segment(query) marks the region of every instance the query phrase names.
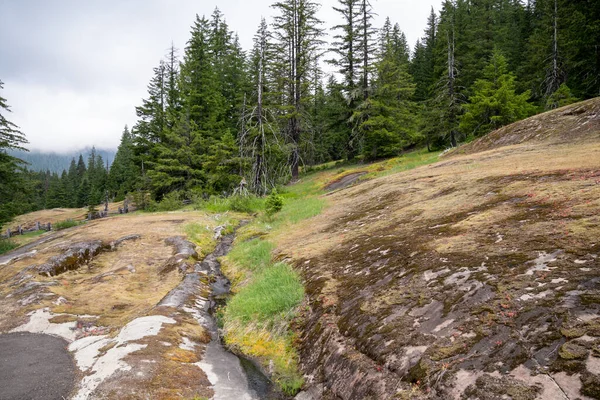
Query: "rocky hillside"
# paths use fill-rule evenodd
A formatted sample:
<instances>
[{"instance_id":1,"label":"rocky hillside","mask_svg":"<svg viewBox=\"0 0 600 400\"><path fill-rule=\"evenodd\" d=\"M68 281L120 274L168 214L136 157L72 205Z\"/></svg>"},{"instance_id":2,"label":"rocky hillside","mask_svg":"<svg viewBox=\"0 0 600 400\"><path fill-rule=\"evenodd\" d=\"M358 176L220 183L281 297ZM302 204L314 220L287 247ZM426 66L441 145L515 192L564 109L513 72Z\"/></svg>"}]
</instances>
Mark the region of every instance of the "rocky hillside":
<instances>
[{"instance_id":1,"label":"rocky hillside","mask_svg":"<svg viewBox=\"0 0 600 400\"><path fill-rule=\"evenodd\" d=\"M561 144L576 143L588 141L594 142L600 140L600 97L582 102L538 115L502 128L493 132L478 140L458 149L457 154L469 154L498 148L504 146L522 144Z\"/></svg>"},{"instance_id":2,"label":"rocky hillside","mask_svg":"<svg viewBox=\"0 0 600 400\"><path fill-rule=\"evenodd\" d=\"M306 221L277 240L282 257L290 257L303 275L309 300L300 325L301 363L316 396L326 399L500 399L600 399L600 101L596 99L534 117L495 132L435 164L367 181L326 195L329 206L321 215Z\"/></svg>"}]
</instances>

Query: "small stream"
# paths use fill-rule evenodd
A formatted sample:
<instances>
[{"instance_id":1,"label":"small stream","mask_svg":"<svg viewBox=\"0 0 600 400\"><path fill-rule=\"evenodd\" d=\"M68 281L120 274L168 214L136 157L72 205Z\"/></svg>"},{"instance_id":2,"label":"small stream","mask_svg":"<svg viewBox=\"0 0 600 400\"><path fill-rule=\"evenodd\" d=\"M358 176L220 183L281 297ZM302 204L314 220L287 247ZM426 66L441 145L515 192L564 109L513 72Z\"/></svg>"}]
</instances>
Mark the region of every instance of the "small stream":
<instances>
[{"instance_id":1,"label":"small stream","mask_svg":"<svg viewBox=\"0 0 600 400\"><path fill-rule=\"evenodd\" d=\"M197 364L206 374L213 387L215 394L213 400L246 400L281 399L269 378L263 374L260 368L251 360L235 355L224 347L214 315L218 306L224 305L230 294L230 281L222 274L218 258L229 253L235 238L235 233L221 237L214 251L201 262L195 265L195 271L187 274L179 286L172 291L161 301L159 305L180 308L192 314L200 324L210 332L212 340L207 346L203 359ZM210 296L206 299L199 294L210 288ZM195 307L189 307L190 299Z\"/></svg>"}]
</instances>

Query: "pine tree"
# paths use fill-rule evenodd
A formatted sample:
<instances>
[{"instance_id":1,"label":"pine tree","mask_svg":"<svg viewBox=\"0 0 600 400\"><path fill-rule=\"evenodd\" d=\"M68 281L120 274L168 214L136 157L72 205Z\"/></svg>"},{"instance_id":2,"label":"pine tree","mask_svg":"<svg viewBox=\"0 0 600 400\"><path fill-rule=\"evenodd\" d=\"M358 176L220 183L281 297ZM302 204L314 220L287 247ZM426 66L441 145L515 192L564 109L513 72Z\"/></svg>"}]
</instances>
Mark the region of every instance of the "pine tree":
<instances>
[{"instance_id":1,"label":"pine tree","mask_svg":"<svg viewBox=\"0 0 600 400\"><path fill-rule=\"evenodd\" d=\"M531 115L534 111L534 107L528 103L530 92L515 94L515 75L508 72L508 67L506 59L497 49L493 54L488 64L483 70L483 78L476 81L473 87L474 94L469 98L470 103L465 105L466 113L461 117L460 129L470 135L479 136L493 130Z\"/></svg>"},{"instance_id":2,"label":"pine tree","mask_svg":"<svg viewBox=\"0 0 600 400\"><path fill-rule=\"evenodd\" d=\"M219 89L219 80L215 70L214 43L211 47L211 27L208 19L197 17L192 28L191 37L187 45L181 69L181 82L184 113L188 114L193 129L197 129L204 137L220 138L224 131L225 100Z\"/></svg>"},{"instance_id":3,"label":"pine tree","mask_svg":"<svg viewBox=\"0 0 600 400\"><path fill-rule=\"evenodd\" d=\"M234 137L231 133L227 132L209 148L202 158L203 168L206 172L204 176L206 177L205 188L212 193L225 194L230 193L233 188L239 184L241 178L236 172L239 162L238 156L239 152Z\"/></svg>"},{"instance_id":4,"label":"pine tree","mask_svg":"<svg viewBox=\"0 0 600 400\"><path fill-rule=\"evenodd\" d=\"M177 50L172 43L168 51L167 58L165 62L166 69L165 90L165 130L172 130L179 119L182 107L182 102L180 88L180 78L179 63L177 55Z\"/></svg>"},{"instance_id":5,"label":"pine tree","mask_svg":"<svg viewBox=\"0 0 600 400\"><path fill-rule=\"evenodd\" d=\"M50 177L47 194L46 201L46 208L57 208L64 207L66 200L66 196L65 187L61 178L57 173L53 173ZM66 173L64 170L62 175L65 179L66 182Z\"/></svg>"},{"instance_id":6,"label":"pine tree","mask_svg":"<svg viewBox=\"0 0 600 400\"><path fill-rule=\"evenodd\" d=\"M139 171L134 161L133 144L132 137L126 124L123 131L120 144L115 155L115 158L110 168L107 185L110 195L116 198L117 201L123 200L128 193L133 192L137 180L139 176Z\"/></svg>"},{"instance_id":7,"label":"pine tree","mask_svg":"<svg viewBox=\"0 0 600 400\"><path fill-rule=\"evenodd\" d=\"M554 109L568 105L580 101L575 97L574 97L570 89L567 85L563 83L553 94L549 96L546 103L545 108L549 110Z\"/></svg>"},{"instance_id":8,"label":"pine tree","mask_svg":"<svg viewBox=\"0 0 600 400\"><path fill-rule=\"evenodd\" d=\"M412 101L415 88L412 78L408 72L408 51L404 35L396 24L393 29L383 27L380 41L381 53L377 66L376 78L374 82L372 96L363 102L356 111L356 119L362 121L358 128L362 135L364 144L363 151L365 158L374 159L396 155L403 147L414 144L417 139L415 128L414 114L416 109ZM392 25L387 21L387 25Z\"/></svg>"},{"instance_id":9,"label":"pine tree","mask_svg":"<svg viewBox=\"0 0 600 400\"><path fill-rule=\"evenodd\" d=\"M205 174L202 170L202 156L198 149L203 148L202 139L188 115L183 115L173 131L169 131L162 142L156 145L157 158L147 171L147 175L151 183L152 190L156 198L160 200L168 193L174 191L184 191L205 186L206 178Z\"/></svg>"},{"instance_id":10,"label":"pine tree","mask_svg":"<svg viewBox=\"0 0 600 400\"><path fill-rule=\"evenodd\" d=\"M337 72L343 77L339 88L345 99L345 106L341 103L338 109L339 115L329 115L341 123L343 128L341 139L345 144L345 148L342 154L351 159L357 155L358 148L352 145L352 132L353 126L350 120L363 94L358 88L361 58L359 42L360 34L360 0L338 0L339 6L334 8L342 17L343 23L332 28L338 32L334 37L334 41L330 50L338 57L327 61L337 68ZM334 111L330 108L329 112Z\"/></svg>"},{"instance_id":11,"label":"pine tree","mask_svg":"<svg viewBox=\"0 0 600 400\"><path fill-rule=\"evenodd\" d=\"M321 108L321 117L325 124L325 133L320 144L322 148L326 151L327 157L323 161L346 159L352 158L354 153L349 153L349 135L347 126L349 121L348 114L348 107L347 98L345 92L345 85L338 83L333 76L330 76L325 87L324 102Z\"/></svg>"},{"instance_id":12,"label":"pine tree","mask_svg":"<svg viewBox=\"0 0 600 400\"><path fill-rule=\"evenodd\" d=\"M359 0L338 0L339 6L332 8L341 15L343 23L333 27L333 30L340 32L333 36L334 40L330 49L338 57L327 61L339 69L337 71L342 77L342 84L349 100L352 101L356 96L354 92L357 84L358 76L358 71L361 60L358 50L359 26Z\"/></svg>"},{"instance_id":13,"label":"pine tree","mask_svg":"<svg viewBox=\"0 0 600 400\"><path fill-rule=\"evenodd\" d=\"M410 68L410 71L413 76L416 85L415 92L415 100L420 101L424 101L428 99L432 96L432 91L435 81L435 68L436 64L435 53L437 34L436 30L437 26L437 20L435 12L432 7L425 31L425 36L416 43Z\"/></svg>"},{"instance_id":14,"label":"pine tree","mask_svg":"<svg viewBox=\"0 0 600 400\"><path fill-rule=\"evenodd\" d=\"M357 49L360 55L361 60L360 73L360 88L362 92L363 100L368 99L370 92L370 81L373 70L373 58L376 52L374 37L377 32L372 23L374 16L374 12L371 4L369 0L359 0L359 22L358 26L359 34L358 45Z\"/></svg>"},{"instance_id":15,"label":"pine tree","mask_svg":"<svg viewBox=\"0 0 600 400\"><path fill-rule=\"evenodd\" d=\"M239 42L239 38L230 31L223 15L217 7L211 17L210 24L209 39L210 51L212 56L214 69L215 78L217 81L218 90L223 99L225 127L231 132L235 132L237 127L238 117L243 98L243 95L248 86L246 71L245 55Z\"/></svg>"},{"instance_id":16,"label":"pine tree","mask_svg":"<svg viewBox=\"0 0 600 400\"><path fill-rule=\"evenodd\" d=\"M10 108L7 103L6 99L0 96L0 223L7 221L19 211L19 204L14 202L16 193L23 190L25 186L23 179L24 165L26 164L21 160L8 154L7 150L11 149L26 150L23 146L27 141L24 135L14 123L7 119L6 113L10 112ZM0 80L0 90L3 89L3 82Z\"/></svg>"},{"instance_id":17,"label":"pine tree","mask_svg":"<svg viewBox=\"0 0 600 400\"><path fill-rule=\"evenodd\" d=\"M600 3L596 1L560 1L559 5L561 13L559 21L559 29L562 25L562 39L563 47L562 52L567 68L567 83L577 97L586 98L600 96Z\"/></svg>"},{"instance_id":18,"label":"pine tree","mask_svg":"<svg viewBox=\"0 0 600 400\"><path fill-rule=\"evenodd\" d=\"M91 187L90 182L87 176L85 176L82 181L77 193L77 202L79 207L82 207L91 205L90 198Z\"/></svg>"},{"instance_id":19,"label":"pine tree","mask_svg":"<svg viewBox=\"0 0 600 400\"><path fill-rule=\"evenodd\" d=\"M435 85L433 95L428 106L429 110L427 114L429 122L429 127L427 131L436 131L442 142L446 142L448 137L451 146L456 148L458 141L458 119L462 112L462 105L465 96L460 92L466 88L459 86L459 65L457 58L457 20L464 17L464 2L458 0L456 4L451 1L444 1L437 34L446 40L437 40L438 48L441 52L439 59L443 59L441 55L445 53L444 62L438 66L440 76Z\"/></svg>"},{"instance_id":20,"label":"pine tree","mask_svg":"<svg viewBox=\"0 0 600 400\"><path fill-rule=\"evenodd\" d=\"M312 67L315 59L319 58L323 32L320 26L322 22L316 16L318 8L318 4L310 0L285 0L272 5L280 14L275 17L274 28L274 33L277 43L279 75L283 86L284 100L283 104L285 118L287 122L285 129L291 148L291 158L290 162L292 179L297 180L299 175L300 155L300 141L303 130L307 129L306 106L311 96L311 86L313 82L311 78Z\"/></svg>"},{"instance_id":21,"label":"pine tree","mask_svg":"<svg viewBox=\"0 0 600 400\"><path fill-rule=\"evenodd\" d=\"M148 98L142 100L142 105L136 108L136 114L139 118L132 130L135 146L135 151L140 163L145 162L151 162L155 159L154 146L162 140L164 131L167 126L167 118L165 110L165 106L168 95L165 83L170 81L175 77L172 75L167 78L167 67L162 60L154 70L154 74L148 86Z\"/></svg>"},{"instance_id":22,"label":"pine tree","mask_svg":"<svg viewBox=\"0 0 600 400\"><path fill-rule=\"evenodd\" d=\"M67 174L66 179L66 188L67 193L66 197L66 207L77 207L77 192L79 184L77 177L77 165L74 158L72 158Z\"/></svg>"}]
</instances>

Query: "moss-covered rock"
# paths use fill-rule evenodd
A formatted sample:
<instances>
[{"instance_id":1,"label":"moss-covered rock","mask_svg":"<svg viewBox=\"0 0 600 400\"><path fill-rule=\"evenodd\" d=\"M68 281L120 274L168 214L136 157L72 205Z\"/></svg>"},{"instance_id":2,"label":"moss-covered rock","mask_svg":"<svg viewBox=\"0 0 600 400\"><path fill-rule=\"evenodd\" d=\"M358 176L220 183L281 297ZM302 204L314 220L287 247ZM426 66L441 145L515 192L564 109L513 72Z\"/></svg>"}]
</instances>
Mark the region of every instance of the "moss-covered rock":
<instances>
[{"instance_id":1,"label":"moss-covered rock","mask_svg":"<svg viewBox=\"0 0 600 400\"><path fill-rule=\"evenodd\" d=\"M559 350L559 355L562 359L567 360L581 359L587 356L588 350L584 347L580 345L573 342L568 342L563 344Z\"/></svg>"},{"instance_id":2,"label":"moss-covered rock","mask_svg":"<svg viewBox=\"0 0 600 400\"><path fill-rule=\"evenodd\" d=\"M529 386L522 382L510 377L496 377L488 375L483 375L477 379L475 384L468 387L464 393L466 398L476 398L480 400L494 400L502 398L509 398L513 400L535 400L542 389L537 386Z\"/></svg>"}]
</instances>

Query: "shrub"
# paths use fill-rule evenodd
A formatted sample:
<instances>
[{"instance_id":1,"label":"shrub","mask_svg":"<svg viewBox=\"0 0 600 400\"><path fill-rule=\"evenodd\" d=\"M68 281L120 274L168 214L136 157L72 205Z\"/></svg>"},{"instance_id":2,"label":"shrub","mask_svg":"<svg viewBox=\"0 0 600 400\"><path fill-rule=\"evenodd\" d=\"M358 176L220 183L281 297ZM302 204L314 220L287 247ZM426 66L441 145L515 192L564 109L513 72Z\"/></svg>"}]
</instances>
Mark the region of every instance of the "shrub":
<instances>
[{"instance_id":1,"label":"shrub","mask_svg":"<svg viewBox=\"0 0 600 400\"><path fill-rule=\"evenodd\" d=\"M134 205L136 209L148 211L153 211L157 208L156 202L152 201L151 193L139 190L129 194L126 197L130 203Z\"/></svg>"},{"instance_id":2,"label":"shrub","mask_svg":"<svg viewBox=\"0 0 600 400\"><path fill-rule=\"evenodd\" d=\"M282 210L283 204L283 199L278 193L275 188L267 198L265 204L265 209L268 216L271 216L278 212Z\"/></svg>"},{"instance_id":3,"label":"shrub","mask_svg":"<svg viewBox=\"0 0 600 400\"><path fill-rule=\"evenodd\" d=\"M68 219L68 220L56 222L53 226L52 225L53 229L57 231L73 227L79 225L79 222L75 221L72 219Z\"/></svg>"},{"instance_id":4,"label":"shrub","mask_svg":"<svg viewBox=\"0 0 600 400\"><path fill-rule=\"evenodd\" d=\"M167 194L163 198L156 206L156 211L173 211L183 208L183 203L181 198L181 194L175 191Z\"/></svg>"},{"instance_id":5,"label":"shrub","mask_svg":"<svg viewBox=\"0 0 600 400\"><path fill-rule=\"evenodd\" d=\"M197 200L194 204L194 208L214 212L222 212L231 211L242 212L251 214L257 212L263 208L263 200L254 196L245 196L235 195L226 198L222 197L212 196L207 200Z\"/></svg>"},{"instance_id":6,"label":"shrub","mask_svg":"<svg viewBox=\"0 0 600 400\"><path fill-rule=\"evenodd\" d=\"M230 208L233 211L249 213L253 213L259 210L262 206L262 202L257 197L253 196L244 196L236 195L229 198Z\"/></svg>"}]
</instances>

